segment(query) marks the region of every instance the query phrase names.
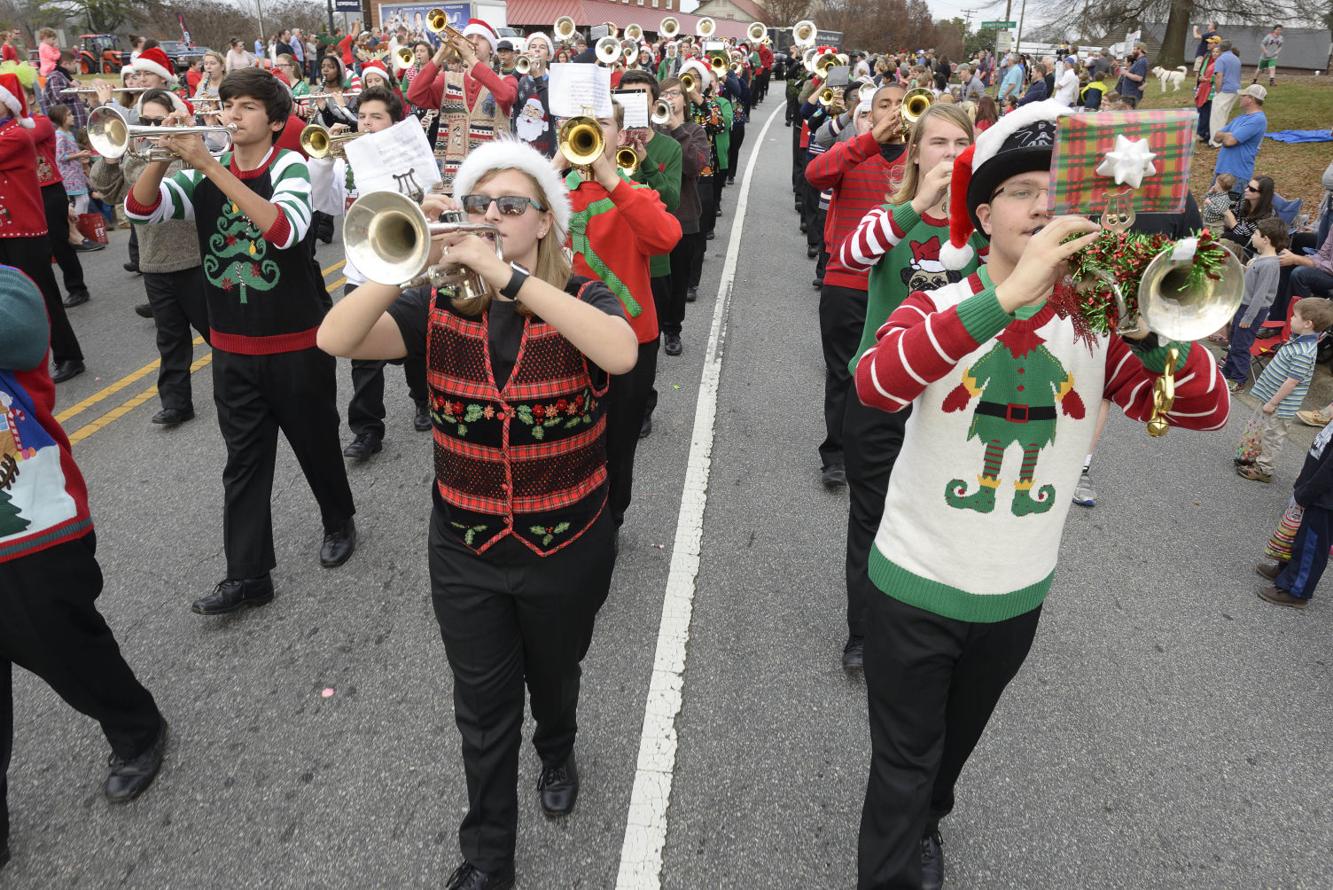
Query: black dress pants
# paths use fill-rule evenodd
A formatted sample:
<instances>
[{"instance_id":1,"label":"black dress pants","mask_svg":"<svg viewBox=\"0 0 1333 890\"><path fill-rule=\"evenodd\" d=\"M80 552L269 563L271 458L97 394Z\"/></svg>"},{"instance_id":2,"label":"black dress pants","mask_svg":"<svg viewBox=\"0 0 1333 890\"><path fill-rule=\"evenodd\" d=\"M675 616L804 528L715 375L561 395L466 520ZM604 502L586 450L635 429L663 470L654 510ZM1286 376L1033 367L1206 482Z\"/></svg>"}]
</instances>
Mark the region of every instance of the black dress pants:
<instances>
[{"instance_id":1,"label":"black dress pants","mask_svg":"<svg viewBox=\"0 0 1333 890\"><path fill-rule=\"evenodd\" d=\"M202 269L197 266L188 269L165 273L144 272L143 279L156 330L156 344L161 359L157 385L160 401L164 409L193 410L190 366L193 358L192 328L209 341L209 327Z\"/></svg>"},{"instance_id":2,"label":"black dress pants","mask_svg":"<svg viewBox=\"0 0 1333 890\"><path fill-rule=\"evenodd\" d=\"M859 833L858 856L858 890L921 887L920 839L952 810L956 780L981 735L1003 691L1025 660L1035 635L1041 608L997 623L969 623L946 618L904 603L882 592L868 600L864 660L872 750L870 773Z\"/></svg>"},{"instance_id":3,"label":"black dress pants","mask_svg":"<svg viewBox=\"0 0 1333 890\"><path fill-rule=\"evenodd\" d=\"M698 190L701 206L701 211L699 223L700 231L705 237L709 233L714 231L716 226L716 216L715 212L718 192L715 188L714 181L719 178L724 178L725 174L717 170L713 176L698 178ZM697 287L698 278L697 275L693 281ZM703 258L701 254L699 258L700 265Z\"/></svg>"},{"instance_id":4,"label":"black dress pants","mask_svg":"<svg viewBox=\"0 0 1333 890\"><path fill-rule=\"evenodd\" d=\"M559 766L569 757L575 743L582 660L588 650L597 613L607 596L614 565L614 524L605 512L579 539L551 555L541 558L511 536L479 555L465 547L449 527L447 514L437 508L431 512L429 555L432 601L452 673L455 720L460 732L468 795L468 810L459 828L460 851L476 867L487 872L507 870L513 863L517 826L517 778L526 686L536 727L532 741L544 766Z\"/></svg>"},{"instance_id":5,"label":"black dress pants","mask_svg":"<svg viewBox=\"0 0 1333 890\"><path fill-rule=\"evenodd\" d=\"M58 285L51 267L52 253L48 236L0 238L0 263L13 266L24 272L38 287L42 294L47 310L50 326L50 347L53 361L57 363L68 361L82 361L83 357L79 343L66 314Z\"/></svg>"},{"instance_id":6,"label":"black dress pants","mask_svg":"<svg viewBox=\"0 0 1333 890\"><path fill-rule=\"evenodd\" d=\"M0 564L0 849L6 845L9 833L6 778L13 744L12 664L35 673L72 707L99 722L114 754L125 759L136 757L157 739L162 719L152 696L140 683L120 652L114 635L94 604L103 587L102 573L95 557L95 535L91 532L85 537Z\"/></svg>"},{"instance_id":7,"label":"black dress pants","mask_svg":"<svg viewBox=\"0 0 1333 890\"><path fill-rule=\"evenodd\" d=\"M865 406L855 392L853 386L846 399L843 430L843 458L849 493L849 507L846 549L847 621L849 637L865 638L865 604L871 596L883 595L868 576L868 556L881 523L890 476L903 442L905 425L911 409L891 413Z\"/></svg>"},{"instance_id":8,"label":"black dress pants","mask_svg":"<svg viewBox=\"0 0 1333 890\"><path fill-rule=\"evenodd\" d=\"M845 408L851 383L851 375L848 366L861 337L865 319L867 295L865 291L834 285L824 284L821 290L819 313L821 339L826 369L824 393L824 408L826 437L818 448L823 468L843 464L843 431Z\"/></svg>"},{"instance_id":9,"label":"black dress pants","mask_svg":"<svg viewBox=\"0 0 1333 890\"><path fill-rule=\"evenodd\" d=\"M696 260L702 256L704 240L702 233L696 232L683 235L671 252L671 271L669 283L669 296L665 307L658 306L659 327L663 333L680 334L686 312L686 296L692 280L699 280L695 276Z\"/></svg>"},{"instance_id":10,"label":"black dress pants","mask_svg":"<svg viewBox=\"0 0 1333 890\"><path fill-rule=\"evenodd\" d=\"M364 432L373 431L382 438L385 434L385 418L387 413L384 402L384 392L385 386L384 371L387 362L378 360L352 360L352 378L353 394L348 406L348 422L353 435L359 435ZM416 404L425 403L425 367L424 362L409 358L403 362L404 373L412 401Z\"/></svg>"},{"instance_id":11,"label":"black dress pants","mask_svg":"<svg viewBox=\"0 0 1333 890\"><path fill-rule=\"evenodd\" d=\"M609 491L607 508L617 529L621 526L632 498L634 461L643 419L652 394L657 364L658 339L639 344L637 364L628 374L612 376L606 398L607 433L606 444Z\"/></svg>"},{"instance_id":12,"label":"black dress pants","mask_svg":"<svg viewBox=\"0 0 1333 890\"><path fill-rule=\"evenodd\" d=\"M731 135L731 141L729 147L729 162L728 177L729 181L734 181L739 172L738 165L740 150L745 138L745 123L733 124Z\"/></svg>"},{"instance_id":13,"label":"black dress pants","mask_svg":"<svg viewBox=\"0 0 1333 890\"><path fill-rule=\"evenodd\" d=\"M276 566L273 545L271 501L279 429L287 439L318 503L325 532L338 529L356 513L338 438L339 417L336 405L336 365L333 357L315 348L267 356L246 356L214 349L213 378L219 425L228 453L223 479L225 492L224 537L228 579L261 577Z\"/></svg>"},{"instance_id":14,"label":"black dress pants","mask_svg":"<svg viewBox=\"0 0 1333 890\"><path fill-rule=\"evenodd\" d=\"M129 261L137 270L140 257L137 232L138 226L132 224L130 229L131 233L128 243L128 257Z\"/></svg>"},{"instance_id":15,"label":"black dress pants","mask_svg":"<svg viewBox=\"0 0 1333 890\"><path fill-rule=\"evenodd\" d=\"M87 290L84 275L78 255L69 241L70 232L68 215L69 205L68 198L62 183L55 183L41 188L52 253L62 272L66 293Z\"/></svg>"}]
</instances>

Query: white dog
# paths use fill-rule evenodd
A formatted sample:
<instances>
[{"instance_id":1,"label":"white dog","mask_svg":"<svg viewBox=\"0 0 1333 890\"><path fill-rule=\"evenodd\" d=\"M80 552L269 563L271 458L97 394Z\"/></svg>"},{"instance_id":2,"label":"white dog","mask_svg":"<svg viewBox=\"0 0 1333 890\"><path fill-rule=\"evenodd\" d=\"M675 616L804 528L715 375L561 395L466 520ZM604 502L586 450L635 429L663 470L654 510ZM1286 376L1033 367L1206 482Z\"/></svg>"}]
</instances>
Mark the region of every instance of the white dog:
<instances>
[{"instance_id":1,"label":"white dog","mask_svg":"<svg viewBox=\"0 0 1333 890\"><path fill-rule=\"evenodd\" d=\"M1171 84L1173 92L1179 90L1187 72L1187 68L1183 65L1171 70L1165 69L1160 66L1154 67L1151 72L1154 76L1158 78L1160 83L1162 93L1166 92L1168 82Z\"/></svg>"}]
</instances>

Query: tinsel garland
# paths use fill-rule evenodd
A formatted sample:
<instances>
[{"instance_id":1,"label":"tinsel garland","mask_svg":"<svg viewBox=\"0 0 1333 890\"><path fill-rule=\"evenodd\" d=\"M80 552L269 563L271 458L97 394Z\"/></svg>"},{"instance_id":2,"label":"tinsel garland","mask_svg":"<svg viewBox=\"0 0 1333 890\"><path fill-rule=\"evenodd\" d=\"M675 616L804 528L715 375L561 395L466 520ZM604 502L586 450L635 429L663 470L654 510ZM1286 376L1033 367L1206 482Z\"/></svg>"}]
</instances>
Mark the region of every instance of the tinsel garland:
<instances>
[{"instance_id":1,"label":"tinsel garland","mask_svg":"<svg viewBox=\"0 0 1333 890\"><path fill-rule=\"evenodd\" d=\"M1051 302L1057 314L1072 321L1078 338L1092 348L1096 338L1113 330L1119 320L1119 311L1110 279L1117 284L1130 314L1138 313L1138 289L1142 278L1150 263L1159 255L1172 249L1176 242L1167 235L1111 231L1103 231L1093 242L1078 252L1068 263L1069 271L1055 287ZM1227 251L1205 228L1197 235L1198 241L1195 253L1181 290L1203 287L1205 279L1219 280Z\"/></svg>"}]
</instances>

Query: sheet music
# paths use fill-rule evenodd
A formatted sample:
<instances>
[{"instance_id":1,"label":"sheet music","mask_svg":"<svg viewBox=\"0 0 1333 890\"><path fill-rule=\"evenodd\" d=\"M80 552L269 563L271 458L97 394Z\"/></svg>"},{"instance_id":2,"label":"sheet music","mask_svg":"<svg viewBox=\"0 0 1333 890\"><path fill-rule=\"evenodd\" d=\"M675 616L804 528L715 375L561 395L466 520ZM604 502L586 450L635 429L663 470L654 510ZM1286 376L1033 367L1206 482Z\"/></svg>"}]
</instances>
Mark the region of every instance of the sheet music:
<instances>
[{"instance_id":1,"label":"sheet music","mask_svg":"<svg viewBox=\"0 0 1333 890\"><path fill-rule=\"evenodd\" d=\"M624 108L623 129L641 129L650 127L649 113L646 93L639 91L617 91L613 96L613 100Z\"/></svg>"},{"instance_id":2,"label":"sheet music","mask_svg":"<svg viewBox=\"0 0 1333 890\"><path fill-rule=\"evenodd\" d=\"M358 191L363 194L374 191L392 191L418 198L442 181L432 150L419 119L409 114L405 119L385 130L365 135L344 144L346 159L352 170Z\"/></svg>"},{"instance_id":3,"label":"sheet music","mask_svg":"<svg viewBox=\"0 0 1333 890\"><path fill-rule=\"evenodd\" d=\"M597 65L569 63L559 63L550 65L550 78L548 89L551 114L558 118L568 118L588 114L598 118L608 118L614 115L610 92L610 69Z\"/></svg>"}]
</instances>

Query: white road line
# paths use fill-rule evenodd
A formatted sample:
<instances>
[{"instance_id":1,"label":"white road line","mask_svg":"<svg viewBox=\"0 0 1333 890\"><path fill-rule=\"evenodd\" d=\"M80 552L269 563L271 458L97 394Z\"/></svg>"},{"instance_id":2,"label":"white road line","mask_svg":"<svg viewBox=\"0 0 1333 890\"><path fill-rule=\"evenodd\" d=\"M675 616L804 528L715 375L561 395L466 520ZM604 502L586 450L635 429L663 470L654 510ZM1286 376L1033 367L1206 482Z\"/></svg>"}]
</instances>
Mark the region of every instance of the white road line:
<instances>
[{"instance_id":1,"label":"white road line","mask_svg":"<svg viewBox=\"0 0 1333 890\"><path fill-rule=\"evenodd\" d=\"M780 101L753 142L734 214L703 366L688 461L662 612L652 675L647 698L635 776L620 861L616 890L654 890L659 889L677 744L676 721L681 709L687 648L701 544L715 430L716 410L729 307L753 172L770 126L786 105Z\"/></svg>"}]
</instances>

